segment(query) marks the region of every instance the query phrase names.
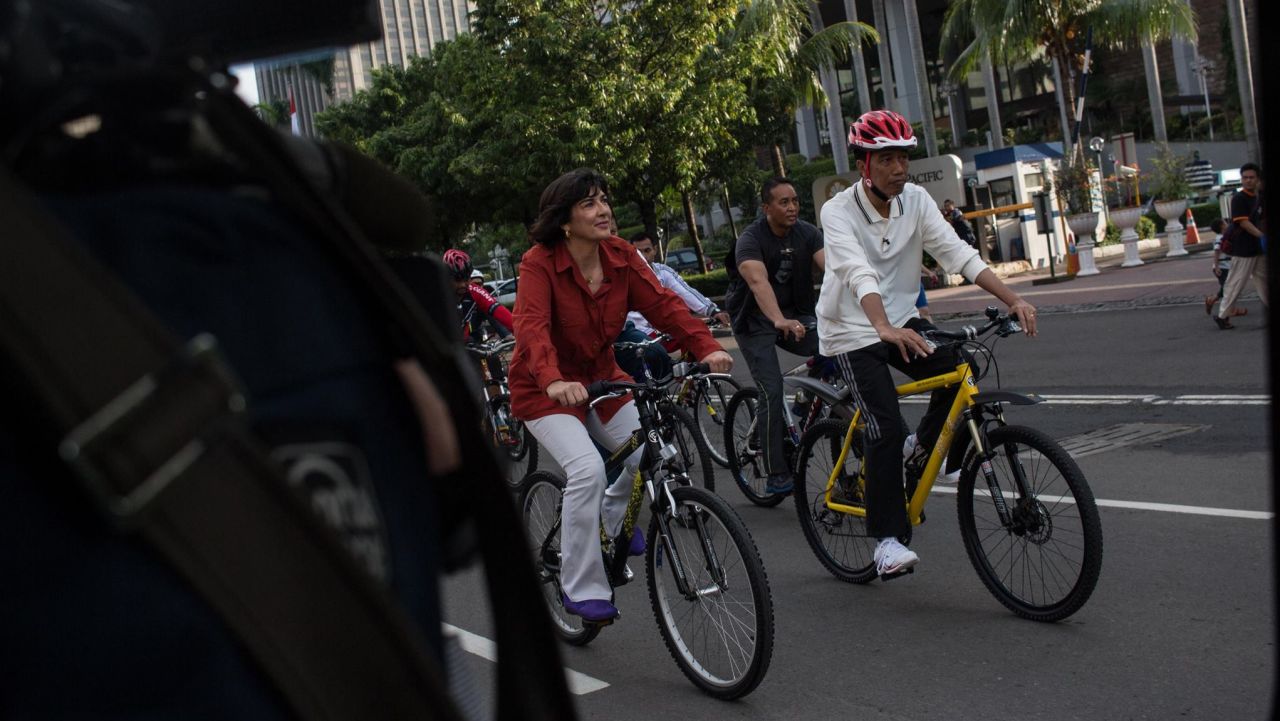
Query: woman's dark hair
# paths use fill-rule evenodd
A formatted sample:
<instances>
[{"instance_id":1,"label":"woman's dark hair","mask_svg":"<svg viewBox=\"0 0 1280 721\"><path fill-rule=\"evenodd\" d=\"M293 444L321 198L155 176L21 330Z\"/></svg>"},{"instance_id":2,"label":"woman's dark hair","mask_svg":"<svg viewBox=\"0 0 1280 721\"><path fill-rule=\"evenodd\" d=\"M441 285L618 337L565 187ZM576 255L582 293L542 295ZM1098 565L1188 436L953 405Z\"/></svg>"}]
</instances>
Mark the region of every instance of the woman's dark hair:
<instances>
[{"instance_id":1,"label":"woman's dark hair","mask_svg":"<svg viewBox=\"0 0 1280 721\"><path fill-rule=\"evenodd\" d=\"M564 240L565 234L562 226L569 222L573 206L596 190L603 194L608 194L607 182L601 174L591 168L580 168L560 176L545 188L540 198L538 215L531 227L528 236L530 241L551 247Z\"/></svg>"}]
</instances>

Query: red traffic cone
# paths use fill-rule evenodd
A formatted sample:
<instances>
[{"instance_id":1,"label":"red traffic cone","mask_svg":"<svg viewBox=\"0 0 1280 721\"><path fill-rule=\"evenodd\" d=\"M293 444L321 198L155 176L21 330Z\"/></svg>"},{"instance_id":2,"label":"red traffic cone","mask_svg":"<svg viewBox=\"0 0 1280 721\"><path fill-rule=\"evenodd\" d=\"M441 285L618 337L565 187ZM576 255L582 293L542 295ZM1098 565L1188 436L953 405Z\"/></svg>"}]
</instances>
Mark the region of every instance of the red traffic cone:
<instances>
[{"instance_id":1,"label":"red traffic cone","mask_svg":"<svg viewBox=\"0 0 1280 721\"><path fill-rule=\"evenodd\" d=\"M1184 223L1186 230L1184 245L1189 245L1201 243L1195 219L1189 207L1186 211L1186 219Z\"/></svg>"}]
</instances>

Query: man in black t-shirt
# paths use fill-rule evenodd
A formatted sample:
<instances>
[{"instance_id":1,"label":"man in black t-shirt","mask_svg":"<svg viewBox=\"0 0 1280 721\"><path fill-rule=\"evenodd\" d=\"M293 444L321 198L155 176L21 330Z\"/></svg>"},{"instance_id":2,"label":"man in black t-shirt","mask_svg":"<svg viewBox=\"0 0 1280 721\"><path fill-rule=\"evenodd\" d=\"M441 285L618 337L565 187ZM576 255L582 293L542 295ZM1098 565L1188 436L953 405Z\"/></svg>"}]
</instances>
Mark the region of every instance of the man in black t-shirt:
<instances>
[{"instance_id":1,"label":"man in black t-shirt","mask_svg":"<svg viewBox=\"0 0 1280 721\"><path fill-rule=\"evenodd\" d=\"M770 493L789 493L794 485L783 451L784 417L782 376L775 345L795 354L809 356L817 352L817 334L805 328L814 324L814 286L823 271L823 244L818 228L798 218L799 200L793 183L777 176L764 183L761 194L763 217L749 225L737 240L726 264L732 282L726 297L726 308L732 317L733 334L761 393L759 435L768 477L765 490Z\"/></svg>"},{"instance_id":2,"label":"man in black t-shirt","mask_svg":"<svg viewBox=\"0 0 1280 721\"><path fill-rule=\"evenodd\" d=\"M1231 203L1231 223L1233 227L1228 233L1232 263L1231 270L1223 289L1223 295L1215 321L1219 328L1225 330L1235 328L1229 319L1233 314L1234 305L1251 277L1263 303L1267 306L1267 270L1263 246L1266 230L1261 191L1260 167L1253 163L1247 163L1240 168L1242 189L1233 196Z\"/></svg>"}]
</instances>

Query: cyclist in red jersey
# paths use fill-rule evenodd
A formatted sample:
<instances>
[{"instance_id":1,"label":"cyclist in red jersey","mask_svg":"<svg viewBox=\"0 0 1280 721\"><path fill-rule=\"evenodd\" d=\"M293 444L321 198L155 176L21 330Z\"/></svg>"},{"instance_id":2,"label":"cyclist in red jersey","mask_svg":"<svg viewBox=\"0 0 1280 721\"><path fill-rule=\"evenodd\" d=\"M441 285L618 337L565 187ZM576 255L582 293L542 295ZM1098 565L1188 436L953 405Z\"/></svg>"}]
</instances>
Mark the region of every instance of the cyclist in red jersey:
<instances>
[{"instance_id":1,"label":"cyclist in red jersey","mask_svg":"<svg viewBox=\"0 0 1280 721\"><path fill-rule=\"evenodd\" d=\"M513 320L511 312L506 308L482 285L471 282L470 277L473 270L470 257L466 252L458 249L451 249L444 252L443 259L453 278L455 290L459 298L458 310L462 323L462 332L464 341L469 340L473 334L480 335L481 325L487 319L497 330L500 336L511 335L513 328Z\"/></svg>"}]
</instances>

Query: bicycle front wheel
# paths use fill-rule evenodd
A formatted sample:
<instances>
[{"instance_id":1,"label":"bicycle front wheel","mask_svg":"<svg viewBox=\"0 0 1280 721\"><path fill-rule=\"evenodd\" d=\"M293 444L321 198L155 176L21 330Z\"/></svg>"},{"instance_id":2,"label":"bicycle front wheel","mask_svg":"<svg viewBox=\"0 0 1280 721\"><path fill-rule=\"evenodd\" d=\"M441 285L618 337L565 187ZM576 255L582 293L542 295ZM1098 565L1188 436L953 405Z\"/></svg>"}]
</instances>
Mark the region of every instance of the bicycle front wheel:
<instances>
[{"instance_id":1,"label":"bicycle front wheel","mask_svg":"<svg viewBox=\"0 0 1280 721\"><path fill-rule=\"evenodd\" d=\"M714 469L710 453L693 419L687 411L672 404L664 403L660 408L661 417L658 423L661 437L664 443L672 443L679 453L691 482L714 492Z\"/></svg>"},{"instance_id":2,"label":"bicycle front wheel","mask_svg":"<svg viewBox=\"0 0 1280 721\"><path fill-rule=\"evenodd\" d=\"M735 393L729 403L725 421L725 444L730 475L744 495L754 504L765 507L774 507L786 498L788 494L771 494L766 489L768 473L759 439L757 415L759 392L758 388L744 388Z\"/></svg>"},{"instance_id":3,"label":"bicycle front wheel","mask_svg":"<svg viewBox=\"0 0 1280 721\"><path fill-rule=\"evenodd\" d=\"M729 401L739 389L738 383L730 378L705 378L696 385L692 401L692 416L700 434L707 445L712 461L719 466L728 468L729 461L725 445L725 436L724 429Z\"/></svg>"},{"instance_id":4,"label":"bicycle front wheel","mask_svg":"<svg viewBox=\"0 0 1280 721\"><path fill-rule=\"evenodd\" d=\"M528 475L520 500L520 507L530 548L534 558L535 570L552 619L554 630L560 638L570 645L582 646L594 639L601 629L598 625L584 624L580 617L570 614L563 607L563 594L560 582L560 524L562 500L565 483L563 479L545 470Z\"/></svg>"},{"instance_id":5,"label":"bicycle front wheel","mask_svg":"<svg viewBox=\"0 0 1280 721\"><path fill-rule=\"evenodd\" d=\"M1046 622L1062 620L1080 609L1091 595L1099 578L1102 556L1102 531L1095 500L1081 470L1065 450L1046 434L1028 427L1006 426L990 430L987 441L995 454L991 461L992 479L1008 509L1009 521L1004 523L997 511L993 493L975 452L968 455L958 488L959 525L967 553L983 583L1000 602L1021 617Z\"/></svg>"},{"instance_id":6,"label":"bicycle front wheel","mask_svg":"<svg viewBox=\"0 0 1280 721\"><path fill-rule=\"evenodd\" d=\"M700 689L717 699L736 699L753 691L765 676L771 659L774 632L771 594L762 561L746 526L725 500L701 488L681 487L672 490L676 506L662 510L668 535L661 535L658 513L650 521L646 565L650 601L665 644L682 672ZM685 578L687 586L681 590L679 577Z\"/></svg>"},{"instance_id":7,"label":"bicycle front wheel","mask_svg":"<svg viewBox=\"0 0 1280 721\"><path fill-rule=\"evenodd\" d=\"M826 499L828 481L836 470L849 422L837 419L827 419L813 423L801 439L796 477L795 503L804 537L822 565L838 579L852 583L866 583L877 577L873 556L876 540L868 535L865 518L829 508ZM843 464L839 464L836 482L849 489L855 489L852 496L859 497L863 482L863 447L860 429L856 431Z\"/></svg>"},{"instance_id":8,"label":"bicycle front wheel","mask_svg":"<svg viewBox=\"0 0 1280 721\"><path fill-rule=\"evenodd\" d=\"M498 407L489 410L483 421L484 431L497 450L499 456L507 461L506 471L506 481L511 490L518 493L526 476L537 469L538 453L538 444L524 423L511 417L509 400L505 395L494 401Z\"/></svg>"}]
</instances>

